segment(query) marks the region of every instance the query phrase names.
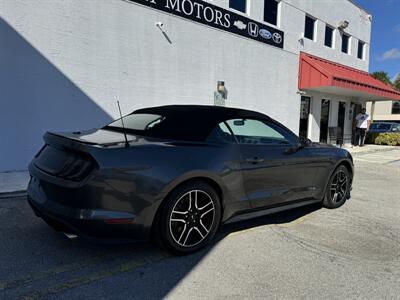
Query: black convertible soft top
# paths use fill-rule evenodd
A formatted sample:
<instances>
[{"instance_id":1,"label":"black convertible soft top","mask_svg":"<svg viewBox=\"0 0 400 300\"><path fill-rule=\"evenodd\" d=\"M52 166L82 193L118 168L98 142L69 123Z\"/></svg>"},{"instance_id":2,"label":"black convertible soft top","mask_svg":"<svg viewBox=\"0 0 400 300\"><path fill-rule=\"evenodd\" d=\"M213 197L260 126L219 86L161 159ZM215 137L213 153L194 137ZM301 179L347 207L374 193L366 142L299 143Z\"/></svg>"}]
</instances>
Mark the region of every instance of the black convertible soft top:
<instances>
[{"instance_id":1,"label":"black convertible soft top","mask_svg":"<svg viewBox=\"0 0 400 300\"><path fill-rule=\"evenodd\" d=\"M150 136L177 140L200 141L204 141L209 135L212 130L222 121L235 118L243 118L270 119L266 115L256 112L248 110L233 108L215 106L193 105L170 105L166 106L162 106L140 109L133 112L132 114L138 114L142 113L151 114L156 114L165 117L165 120L158 126L146 131L146 135Z\"/></svg>"}]
</instances>

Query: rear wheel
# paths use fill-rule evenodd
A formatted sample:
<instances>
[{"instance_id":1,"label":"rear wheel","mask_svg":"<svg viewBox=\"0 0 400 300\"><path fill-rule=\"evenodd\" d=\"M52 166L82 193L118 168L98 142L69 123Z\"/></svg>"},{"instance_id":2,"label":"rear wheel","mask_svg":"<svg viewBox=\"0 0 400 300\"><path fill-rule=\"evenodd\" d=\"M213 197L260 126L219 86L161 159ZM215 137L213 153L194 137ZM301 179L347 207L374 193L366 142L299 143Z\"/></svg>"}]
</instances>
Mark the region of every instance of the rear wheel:
<instances>
[{"instance_id":1,"label":"rear wheel","mask_svg":"<svg viewBox=\"0 0 400 300\"><path fill-rule=\"evenodd\" d=\"M218 228L221 215L221 209L219 197L215 190L210 186L203 182L190 182L177 188L166 200L165 206L162 209L159 222L159 237L162 244L168 251L182 255L192 253L204 247L212 240Z\"/></svg>"},{"instance_id":2,"label":"rear wheel","mask_svg":"<svg viewBox=\"0 0 400 300\"><path fill-rule=\"evenodd\" d=\"M335 170L330 179L327 187L325 196L323 202L324 207L332 209L337 208L341 206L346 202L347 196L349 192L350 186L350 177L349 172L346 167L341 165Z\"/></svg>"}]
</instances>

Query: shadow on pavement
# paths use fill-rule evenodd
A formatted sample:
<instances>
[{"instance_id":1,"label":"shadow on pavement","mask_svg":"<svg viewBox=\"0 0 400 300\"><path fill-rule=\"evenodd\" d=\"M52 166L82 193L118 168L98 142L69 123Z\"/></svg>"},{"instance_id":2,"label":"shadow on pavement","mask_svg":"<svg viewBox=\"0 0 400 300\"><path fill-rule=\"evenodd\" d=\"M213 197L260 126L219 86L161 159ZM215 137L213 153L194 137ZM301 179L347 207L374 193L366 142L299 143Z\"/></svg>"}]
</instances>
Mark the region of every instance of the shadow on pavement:
<instances>
[{"instance_id":1,"label":"shadow on pavement","mask_svg":"<svg viewBox=\"0 0 400 300\"><path fill-rule=\"evenodd\" d=\"M5 239L18 235L19 239L8 243L5 252L6 261L2 263L3 268L0 279L0 292L7 298L41 299L46 298L69 299L84 296L91 298L145 299L166 297L191 272L198 266L200 262L212 252L214 248L230 234L259 226L288 223L320 209L321 205L313 205L237 223L222 226L212 244L203 250L190 256L179 257L171 256L150 243L114 245L95 245L80 239L69 240L59 233L51 229L41 220L35 217L32 224L16 228L10 225L10 229L5 228ZM24 214L31 215L27 203L23 201L19 205L23 208Z\"/></svg>"}]
</instances>

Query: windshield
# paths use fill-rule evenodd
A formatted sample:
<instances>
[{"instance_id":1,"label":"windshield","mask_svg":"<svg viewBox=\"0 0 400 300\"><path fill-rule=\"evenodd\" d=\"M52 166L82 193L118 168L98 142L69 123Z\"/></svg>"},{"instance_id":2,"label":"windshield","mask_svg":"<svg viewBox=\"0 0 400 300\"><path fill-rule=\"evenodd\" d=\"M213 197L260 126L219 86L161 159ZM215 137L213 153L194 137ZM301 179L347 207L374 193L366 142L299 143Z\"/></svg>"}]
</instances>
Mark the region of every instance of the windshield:
<instances>
[{"instance_id":1,"label":"windshield","mask_svg":"<svg viewBox=\"0 0 400 300\"><path fill-rule=\"evenodd\" d=\"M165 117L155 114L150 114L140 113L138 114L131 114L123 117L123 122L126 129L138 131L145 131L153 128L157 126L166 119ZM121 118L111 123L105 127L112 128L123 128Z\"/></svg>"},{"instance_id":2,"label":"windshield","mask_svg":"<svg viewBox=\"0 0 400 300\"><path fill-rule=\"evenodd\" d=\"M383 123L374 123L371 125L371 129L387 130L390 130L391 128L391 124Z\"/></svg>"}]
</instances>

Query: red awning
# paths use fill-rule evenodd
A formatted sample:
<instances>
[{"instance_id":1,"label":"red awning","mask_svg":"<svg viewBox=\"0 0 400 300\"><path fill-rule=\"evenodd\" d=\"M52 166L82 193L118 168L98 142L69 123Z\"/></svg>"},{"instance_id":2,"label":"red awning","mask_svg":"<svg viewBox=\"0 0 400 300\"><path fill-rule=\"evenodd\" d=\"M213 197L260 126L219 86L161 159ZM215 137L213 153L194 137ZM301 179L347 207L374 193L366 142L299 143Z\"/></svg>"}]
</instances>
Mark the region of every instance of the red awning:
<instances>
[{"instance_id":1,"label":"red awning","mask_svg":"<svg viewBox=\"0 0 400 300\"><path fill-rule=\"evenodd\" d=\"M300 53L299 75L298 86L299 90L311 90L351 97L356 97L362 100L368 101L375 100L400 100L400 92L374 78L366 72L311 55L303 52Z\"/></svg>"}]
</instances>

